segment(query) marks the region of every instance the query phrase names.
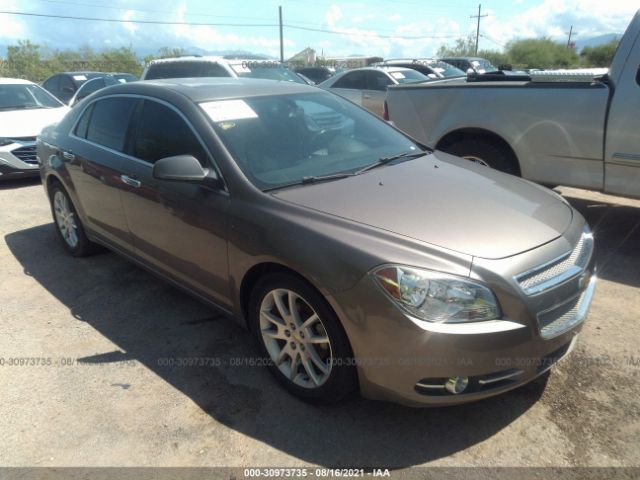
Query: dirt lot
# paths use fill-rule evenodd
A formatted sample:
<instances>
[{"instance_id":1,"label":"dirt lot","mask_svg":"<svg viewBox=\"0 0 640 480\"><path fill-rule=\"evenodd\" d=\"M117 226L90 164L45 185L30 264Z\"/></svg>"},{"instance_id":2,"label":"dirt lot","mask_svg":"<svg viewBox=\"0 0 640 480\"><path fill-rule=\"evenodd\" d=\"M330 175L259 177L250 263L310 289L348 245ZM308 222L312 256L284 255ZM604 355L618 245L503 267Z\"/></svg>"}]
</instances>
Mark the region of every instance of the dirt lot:
<instances>
[{"instance_id":1,"label":"dirt lot","mask_svg":"<svg viewBox=\"0 0 640 480\"><path fill-rule=\"evenodd\" d=\"M55 235L47 202L38 181L22 181L0 186L0 358L0 466L241 466L356 465L400 468L426 464L445 466L640 466L640 408L640 201L625 200L573 189L561 189L570 202L585 215L596 232L600 280L590 314L574 354L555 368L549 377L502 396L474 404L444 409L412 409L354 398L341 405L321 408L303 404L283 392L262 367L166 366L173 359L204 357L232 360L257 355L251 337L231 321L110 252L81 260L67 256ZM22 365L9 365L19 358L34 359Z\"/></svg>"}]
</instances>

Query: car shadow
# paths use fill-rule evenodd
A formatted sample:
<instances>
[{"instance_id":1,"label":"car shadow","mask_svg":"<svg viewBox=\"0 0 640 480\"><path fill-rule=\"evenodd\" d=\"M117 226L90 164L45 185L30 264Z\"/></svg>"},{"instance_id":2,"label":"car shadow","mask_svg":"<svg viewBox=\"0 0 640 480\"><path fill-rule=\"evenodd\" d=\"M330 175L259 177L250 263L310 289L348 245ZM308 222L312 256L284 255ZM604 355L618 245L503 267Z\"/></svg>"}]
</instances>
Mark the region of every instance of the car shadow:
<instances>
[{"instance_id":1,"label":"car shadow","mask_svg":"<svg viewBox=\"0 0 640 480\"><path fill-rule=\"evenodd\" d=\"M41 183L41 180L39 176L29 176L31 177L0 179L0 190L16 189L20 188L33 186Z\"/></svg>"},{"instance_id":2,"label":"car shadow","mask_svg":"<svg viewBox=\"0 0 640 480\"><path fill-rule=\"evenodd\" d=\"M329 466L349 466L399 468L420 464L456 453L491 437L525 413L543 394L546 384L546 376L519 389L481 402L448 408L418 409L363 399L356 395L339 404L330 406L313 406L299 401L280 388L265 368L250 364L258 355L252 336L234 322L116 255L107 253L87 258L71 258L59 243L51 223L8 234L4 239L26 274L31 276L67 307L77 321L86 322L116 345L118 349L78 359L83 363L139 362L188 397L210 416L226 426L306 462ZM103 386L136 389L127 376L121 383Z\"/></svg>"},{"instance_id":3,"label":"car shadow","mask_svg":"<svg viewBox=\"0 0 640 480\"><path fill-rule=\"evenodd\" d=\"M640 287L640 208L595 200L589 200L567 196L567 201L583 215L593 230L596 243L597 272L598 277L604 279L634 287Z\"/></svg>"}]
</instances>

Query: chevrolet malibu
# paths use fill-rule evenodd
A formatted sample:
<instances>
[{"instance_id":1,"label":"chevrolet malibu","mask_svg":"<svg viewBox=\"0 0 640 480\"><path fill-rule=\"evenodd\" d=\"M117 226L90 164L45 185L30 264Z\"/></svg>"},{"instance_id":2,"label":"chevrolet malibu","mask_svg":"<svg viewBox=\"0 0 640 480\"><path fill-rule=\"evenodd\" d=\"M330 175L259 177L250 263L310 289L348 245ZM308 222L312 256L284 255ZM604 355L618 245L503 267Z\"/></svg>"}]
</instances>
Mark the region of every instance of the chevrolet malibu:
<instances>
[{"instance_id":1,"label":"chevrolet malibu","mask_svg":"<svg viewBox=\"0 0 640 480\"><path fill-rule=\"evenodd\" d=\"M310 402L335 402L358 388L365 397L416 405L446 405L476 400L510 390L538 377L571 351L594 293L593 237L582 216L552 191L486 167L425 147L363 109L334 94L302 84L251 79L174 79L117 85L95 92L39 137L37 147L42 177L60 239L72 256L88 255L99 245L108 247L232 316L254 333L265 361L275 378L291 393Z\"/></svg>"}]
</instances>

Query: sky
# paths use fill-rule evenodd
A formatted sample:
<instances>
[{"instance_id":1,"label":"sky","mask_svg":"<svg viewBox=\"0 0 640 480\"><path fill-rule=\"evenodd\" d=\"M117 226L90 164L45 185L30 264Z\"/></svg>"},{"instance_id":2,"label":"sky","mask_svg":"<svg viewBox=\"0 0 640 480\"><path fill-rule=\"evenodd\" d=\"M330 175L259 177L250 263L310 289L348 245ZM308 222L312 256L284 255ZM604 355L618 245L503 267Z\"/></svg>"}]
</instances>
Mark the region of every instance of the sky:
<instances>
[{"instance_id":1,"label":"sky","mask_svg":"<svg viewBox=\"0 0 640 480\"><path fill-rule=\"evenodd\" d=\"M478 0L371 0L367 1L299 0L109 0L0 0L0 11L112 19L117 22L90 21L18 15L0 14L0 45L11 45L21 38L56 49L74 49L84 44L97 49L131 46L136 50L154 51L163 46L190 48L195 47L209 51L242 50L279 57L278 5L283 11L285 59L309 46L325 56L343 56L355 54L403 57L432 56L442 44L451 44L458 38L476 32L476 19L470 17L478 14ZM546 36L565 42L572 24L575 40L624 31L640 3L631 0L483 0L482 11L480 49L501 49L512 39ZM168 25L133 23L131 21L155 21L217 24L213 25Z\"/></svg>"}]
</instances>

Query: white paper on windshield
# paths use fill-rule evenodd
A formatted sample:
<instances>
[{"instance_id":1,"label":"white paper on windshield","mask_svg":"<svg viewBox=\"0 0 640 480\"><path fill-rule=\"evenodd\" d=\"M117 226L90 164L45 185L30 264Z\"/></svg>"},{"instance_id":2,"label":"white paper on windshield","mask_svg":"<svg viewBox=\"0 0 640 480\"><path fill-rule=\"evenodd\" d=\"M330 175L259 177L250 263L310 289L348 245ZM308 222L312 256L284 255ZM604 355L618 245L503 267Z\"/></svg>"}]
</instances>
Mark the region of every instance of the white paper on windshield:
<instances>
[{"instance_id":1,"label":"white paper on windshield","mask_svg":"<svg viewBox=\"0 0 640 480\"><path fill-rule=\"evenodd\" d=\"M223 101L215 101L200 103L200 106L213 122L219 122L252 118L258 118L258 117L254 110L243 100L225 100Z\"/></svg>"},{"instance_id":2,"label":"white paper on windshield","mask_svg":"<svg viewBox=\"0 0 640 480\"><path fill-rule=\"evenodd\" d=\"M77 81L82 81L87 80L87 77L84 75L75 75L74 74L73 79Z\"/></svg>"},{"instance_id":3,"label":"white paper on windshield","mask_svg":"<svg viewBox=\"0 0 640 480\"><path fill-rule=\"evenodd\" d=\"M121 83L126 83L126 80L124 79L119 79L117 80Z\"/></svg>"},{"instance_id":4,"label":"white paper on windshield","mask_svg":"<svg viewBox=\"0 0 640 480\"><path fill-rule=\"evenodd\" d=\"M232 68L237 74L242 73L250 73L251 71L252 70L245 65L247 64L238 64L234 65L231 65Z\"/></svg>"},{"instance_id":5,"label":"white paper on windshield","mask_svg":"<svg viewBox=\"0 0 640 480\"><path fill-rule=\"evenodd\" d=\"M390 74L393 78L397 79L401 79L405 78L405 75L401 72L390 72Z\"/></svg>"}]
</instances>

